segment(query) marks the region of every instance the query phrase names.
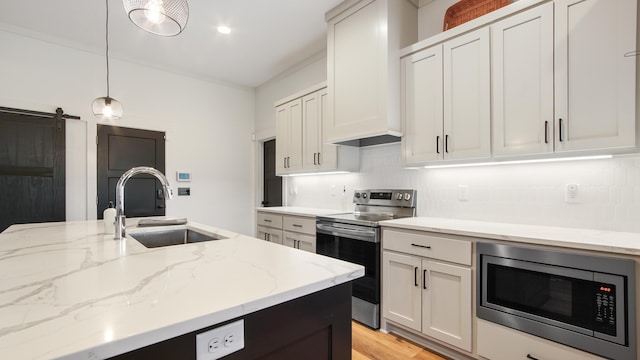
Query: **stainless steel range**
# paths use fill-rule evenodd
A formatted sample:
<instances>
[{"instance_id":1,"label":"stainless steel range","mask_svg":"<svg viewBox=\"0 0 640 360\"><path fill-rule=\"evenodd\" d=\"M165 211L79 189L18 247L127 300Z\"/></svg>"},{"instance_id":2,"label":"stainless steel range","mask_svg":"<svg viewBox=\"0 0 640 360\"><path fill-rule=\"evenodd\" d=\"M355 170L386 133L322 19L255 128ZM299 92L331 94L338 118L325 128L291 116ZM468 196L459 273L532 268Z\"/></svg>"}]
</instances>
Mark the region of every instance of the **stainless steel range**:
<instances>
[{"instance_id":1,"label":"stainless steel range","mask_svg":"<svg viewBox=\"0 0 640 360\"><path fill-rule=\"evenodd\" d=\"M380 221L410 217L414 217L416 213L416 190L407 190L375 189L371 190L355 190L353 200L355 205L354 212L317 217L316 226L316 253L359 264L365 266L365 276L353 282L353 297L352 318L376 330L380 327L381 250L380 243Z\"/></svg>"}]
</instances>

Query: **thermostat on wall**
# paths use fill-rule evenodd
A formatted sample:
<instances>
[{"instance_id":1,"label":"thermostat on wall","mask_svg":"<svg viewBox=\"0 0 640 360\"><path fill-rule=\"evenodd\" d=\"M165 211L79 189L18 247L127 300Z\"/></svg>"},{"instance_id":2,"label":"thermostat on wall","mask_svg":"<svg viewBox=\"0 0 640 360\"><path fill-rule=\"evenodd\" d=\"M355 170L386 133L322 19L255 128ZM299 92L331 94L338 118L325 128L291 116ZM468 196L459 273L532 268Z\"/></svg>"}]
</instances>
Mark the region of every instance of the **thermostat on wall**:
<instances>
[{"instance_id":1,"label":"thermostat on wall","mask_svg":"<svg viewBox=\"0 0 640 360\"><path fill-rule=\"evenodd\" d=\"M177 171L176 174L176 180L180 182L187 182L191 181L191 173L189 172L185 172Z\"/></svg>"}]
</instances>

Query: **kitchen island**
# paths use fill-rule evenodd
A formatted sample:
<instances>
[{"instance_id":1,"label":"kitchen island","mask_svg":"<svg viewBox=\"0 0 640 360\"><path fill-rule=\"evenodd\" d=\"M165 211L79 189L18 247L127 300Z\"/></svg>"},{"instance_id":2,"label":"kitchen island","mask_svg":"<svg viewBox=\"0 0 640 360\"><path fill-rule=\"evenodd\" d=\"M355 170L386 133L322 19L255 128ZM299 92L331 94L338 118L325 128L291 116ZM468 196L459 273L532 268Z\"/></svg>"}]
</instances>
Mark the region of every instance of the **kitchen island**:
<instances>
[{"instance_id":1,"label":"kitchen island","mask_svg":"<svg viewBox=\"0 0 640 360\"><path fill-rule=\"evenodd\" d=\"M181 359L195 358L195 334L237 319L245 319L245 348L228 358L254 358L259 351L274 352L267 338L277 332L294 342L320 339L331 350L331 340L350 348L350 331L351 281L365 274L361 266L305 252L203 225L191 223L187 225L228 239L148 249L130 237L122 241L113 240L113 235L104 234L103 221L71 222L14 225L0 235L0 354L7 359L70 359L141 358L152 356L154 348L170 358L168 351L178 351ZM330 336L342 336L340 342ZM257 334L265 339L254 341ZM128 225L136 224L134 220L128 219Z\"/></svg>"}]
</instances>

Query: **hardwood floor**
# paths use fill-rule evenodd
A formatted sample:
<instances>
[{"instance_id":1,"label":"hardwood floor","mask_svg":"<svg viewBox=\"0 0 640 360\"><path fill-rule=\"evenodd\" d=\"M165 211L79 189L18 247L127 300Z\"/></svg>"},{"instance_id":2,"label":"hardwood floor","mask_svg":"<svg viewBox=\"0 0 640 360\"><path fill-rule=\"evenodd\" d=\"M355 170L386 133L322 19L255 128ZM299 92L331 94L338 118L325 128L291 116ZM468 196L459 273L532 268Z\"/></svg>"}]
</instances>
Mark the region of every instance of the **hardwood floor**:
<instances>
[{"instance_id":1,"label":"hardwood floor","mask_svg":"<svg viewBox=\"0 0 640 360\"><path fill-rule=\"evenodd\" d=\"M405 359L426 360L446 360L446 358L440 356L404 339L392 334L386 334L379 331L374 331L356 322L352 322L352 360L401 360Z\"/></svg>"}]
</instances>

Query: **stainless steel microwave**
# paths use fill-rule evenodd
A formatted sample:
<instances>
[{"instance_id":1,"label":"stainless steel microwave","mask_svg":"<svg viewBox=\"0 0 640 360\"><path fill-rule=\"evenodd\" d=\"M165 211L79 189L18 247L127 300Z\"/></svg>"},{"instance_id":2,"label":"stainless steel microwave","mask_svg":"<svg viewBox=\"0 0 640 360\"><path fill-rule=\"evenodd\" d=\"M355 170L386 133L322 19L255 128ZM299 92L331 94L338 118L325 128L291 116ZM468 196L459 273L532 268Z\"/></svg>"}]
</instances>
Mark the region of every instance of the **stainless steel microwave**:
<instances>
[{"instance_id":1,"label":"stainless steel microwave","mask_svg":"<svg viewBox=\"0 0 640 360\"><path fill-rule=\"evenodd\" d=\"M635 271L635 261L627 259L586 255L570 252L553 251L491 243L477 242L477 317L608 358L623 360L636 360L637 348L636 340Z\"/></svg>"}]
</instances>

